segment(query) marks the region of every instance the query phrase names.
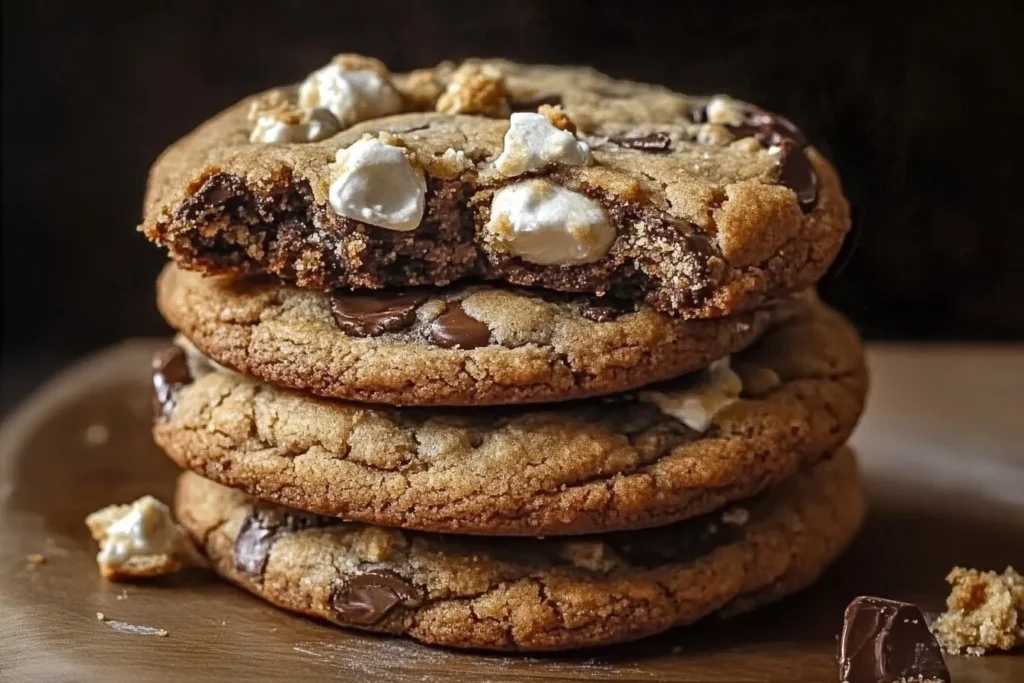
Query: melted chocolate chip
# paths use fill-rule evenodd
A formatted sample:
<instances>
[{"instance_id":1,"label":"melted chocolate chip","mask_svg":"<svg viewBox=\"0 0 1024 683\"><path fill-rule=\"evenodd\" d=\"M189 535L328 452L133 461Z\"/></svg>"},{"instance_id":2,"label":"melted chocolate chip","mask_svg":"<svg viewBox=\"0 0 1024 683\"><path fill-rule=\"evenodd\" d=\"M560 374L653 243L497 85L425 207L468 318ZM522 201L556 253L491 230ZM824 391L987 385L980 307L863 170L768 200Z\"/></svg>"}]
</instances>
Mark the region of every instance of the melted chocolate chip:
<instances>
[{"instance_id":1,"label":"melted chocolate chip","mask_svg":"<svg viewBox=\"0 0 1024 683\"><path fill-rule=\"evenodd\" d=\"M671 150L671 136L666 132L659 131L639 136L613 136L609 137L609 141L621 147L651 152L658 152Z\"/></svg>"},{"instance_id":2,"label":"melted chocolate chip","mask_svg":"<svg viewBox=\"0 0 1024 683\"><path fill-rule=\"evenodd\" d=\"M777 143L779 164L779 178L781 183L795 192L804 211L810 210L815 205L817 199L818 181L808 158L803 150L793 141L789 139L784 139Z\"/></svg>"},{"instance_id":3,"label":"melted chocolate chip","mask_svg":"<svg viewBox=\"0 0 1024 683\"><path fill-rule=\"evenodd\" d=\"M921 610L914 604L879 598L862 596L854 599L846 609L838 656L841 680L847 683L894 683L898 681L941 681L949 683L950 677L937 642L929 630Z\"/></svg>"},{"instance_id":4,"label":"melted chocolate chip","mask_svg":"<svg viewBox=\"0 0 1024 683\"><path fill-rule=\"evenodd\" d=\"M336 616L342 622L360 625L371 625L380 621L393 609L400 604L415 606L422 601L422 595L416 587L397 573L390 570L381 569L370 571L345 579L333 589L331 596L331 605Z\"/></svg>"},{"instance_id":5,"label":"melted chocolate chip","mask_svg":"<svg viewBox=\"0 0 1024 683\"><path fill-rule=\"evenodd\" d=\"M787 119L779 115L761 111L747 111L743 125L725 125L738 138L754 137L763 147L775 147L779 149L779 182L795 191L802 208L806 212L813 208L817 200L818 184L816 175L804 149L808 143L806 137L798 127Z\"/></svg>"},{"instance_id":6,"label":"melted chocolate chip","mask_svg":"<svg viewBox=\"0 0 1024 683\"><path fill-rule=\"evenodd\" d=\"M253 576L261 576L265 569L270 550L275 540L283 534L299 531L305 529L340 524L339 520L306 513L292 511L286 512L280 508L255 504L243 522L234 544L233 555L235 567L240 571Z\"/></svg>"},{"instance_id":7,"label":"melted chocolate chip","mask_svg":"<svg viewBox=\"0 0 1024 683\"><path fill-rule=\"evenodd\" d=\"M510 103L511 112L535 112L542 105L559 106L564 102L562 96L558 94L549 94L523 100L515 100Z\"/></svg>"},{"instance_id":8,"label":"melted chocolate chip","mask_svg":"<svg viewBox=\"0 0 1024 683\"><path fill-rule=\"evenodd\" d=\"M364 295L334 294L331 298L331 310L336 325L347 334L360 337L377 336L386 332L392 332L407 328L414 322L416 309L427 300L427 296L413 293L394 295Z\"/></svg>"},{"instance_id":9,"label":"melted chocolate chip","mask_svg":"<svg viewBox=\"0 0 1024 683\"><path fill-rule=\"evenodd\" d=\"M233 557L235 566L239 571L256 576L262 575L265 568L270 549L277 531L266 526L257 515L250 514L244 521L234 544Z\"/></svg>"},{"instance_id":10,"label":"melted chocolate chip","mask_svg":"<svg viewBox=\"0 0 1024 683\"><path fill-rule=\"evenodd\" d=\"M449 303L442 314L430 324L429 335L435 345L445 348L452 348L471 349L488 345L490 341L490 330L485 324L468 315L460 303Z\"/></svg>"},{"instance_id":11,"label":"melted chocolate chip","mask_svg":"<svg viewBox=\"0 0 1024 683\"><path fill-rule=\"evenodd\" d=\"M154 393L153 401L155 415L166 417L174 407L174 394L178 389L192 383L193 379L189 367L185 351L176 345L155 355L152 361L152 381Z\"/></svg>"}]
</instances>

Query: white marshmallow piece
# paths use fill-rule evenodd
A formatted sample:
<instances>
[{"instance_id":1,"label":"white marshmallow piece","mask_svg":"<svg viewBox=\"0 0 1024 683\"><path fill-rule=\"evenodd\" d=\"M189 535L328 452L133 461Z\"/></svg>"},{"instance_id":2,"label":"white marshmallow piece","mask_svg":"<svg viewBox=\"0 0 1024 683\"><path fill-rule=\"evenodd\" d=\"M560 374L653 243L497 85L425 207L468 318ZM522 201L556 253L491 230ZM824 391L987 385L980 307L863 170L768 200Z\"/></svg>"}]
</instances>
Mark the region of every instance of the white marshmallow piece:
<instances>
[{"instance_id":1,"label":"white marshmallow piece","mask_svg":"<svg viewBox=\"0 0 1024 683\"><path fill-rule=\"evenodd\" d=\"M337 152L336 163L338 171L330 185L328 197L330 205L337 214L376 226L397 231L411 231L418 227L423 217L425 205L426 183L422 171L413 167L403 149L372 138L365 138Z\"/></svg>"},{"instance_id":2,"label":"white marshmallow piece","mask_svg":"<svg viewBox=\"0 0 1024 683\"><path fill-rule=\"evenodd\" d=\"M550 122L546 116L538 113L512 113L510 120L510 126L504 137L504 146L501 154L495 161L496 170L505 177L514 177L552 163L577 166L586 164L590 159L590 150L587 144L578 140L571 132L559 129Z\"/></svg>"},{"instance_id":3,"label":"white marshmallow piece","mask_svg":"<svg viewBox=\"0 0 1024 683\"><path fill-rule=\"evenodd\" d=\"M120 568L133 558L180 554L188 548L186 533L173 519L167 506L152 496L144 496L130 505L112 506L91 514L86 520L95 537L99 532L102 539L97 561L104 567Z\"/></svg>"},{"instance_id":4,"label":"white marshmallow piece","mask_svg":"<svg viewBox=\"0 0 1024 683\"><path fill-rule=\"evenodd\" d=\"M326 108L334 115L343 127L349 127L357 122L401 112L403 104L400 94L384 77L372 70L350 70L336 63L332 63L310 74L301 85L299 91L299 105L304 109Z\"/></svg>"},{"instance_id":5,"label":"white marshmallow piece","mask_svg":"<svg viewBox=\"0 0 1024 683\"><path fill-rule=\"evenodd\" d=\"M487 228L493 238L505 245L509 252L528 262L543 265L576 265L596 262L607 253L616 237L616 230L605 211L599 204L583 195L545 180L533 179L503 188L494 194L491 207L491 215Z\"/></svg>"},{"instance_id":6,"label":"white marshmallow piece","mask_svg":"<svg viewBox=\"0 0 1024 683\"><path fill-rule=\"evenodd\" d=\"M723 95L715 95L708 102L706 106L706 117L708 122L712 124L739 126L743 124L745 118L742 106L737 101L730 97Z\"/></svg>"},{"instance_id":7,"label":"white marshmallow piece","mask_svg":"<svg viewBox=\"0 0 1024 683\"><path fill-rule=\"evenodd\" d=\"M336 133L340 130L339 122L332 112L323 107L310 110L303 110L301 119L296 123L287 122L272 113L264 114L259 117L250 136L250 142L271 143L296 143L313 142L327 138Z\"/></svg>"},{"instance_id":8,"label":"white marshmallow piece","mask_svg":"<svg viewBox=\"0 0 1024 683\"><path fill-rule=\"evenodd\" d=\"M729 358L725 357L712 363L706 371L706 376L694 386L682 390L665 392L649 391L639 392L638 397L642 400L656 405L661 412L678 420L695 431L703 433L709 428L714 417L723 409L737 401L742 390L742 379L730 368Z\"/></svg>"}]
</instances>

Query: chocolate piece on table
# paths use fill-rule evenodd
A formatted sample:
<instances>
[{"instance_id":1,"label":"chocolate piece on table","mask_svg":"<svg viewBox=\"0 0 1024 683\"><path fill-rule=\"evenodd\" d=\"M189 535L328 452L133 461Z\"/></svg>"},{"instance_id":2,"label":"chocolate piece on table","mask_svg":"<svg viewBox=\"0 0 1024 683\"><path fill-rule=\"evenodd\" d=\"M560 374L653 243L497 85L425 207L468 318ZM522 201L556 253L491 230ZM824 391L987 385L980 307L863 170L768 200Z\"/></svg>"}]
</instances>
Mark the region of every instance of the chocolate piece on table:
<instances>
[{"instance_id":1,"label":"chocolate piece on table","mask_svg":"<svg viewBox=\"0 0 1024 683\"><path fill-rule=\"evenodd\" d=\"M950 683L950 677L937 642L929 630L920 608L910 603L867 596L861 596L854 599L846 608L838 655L840 679L844 683L900 683L913 681L921 683Z\"/></svg>"}]
</instances>

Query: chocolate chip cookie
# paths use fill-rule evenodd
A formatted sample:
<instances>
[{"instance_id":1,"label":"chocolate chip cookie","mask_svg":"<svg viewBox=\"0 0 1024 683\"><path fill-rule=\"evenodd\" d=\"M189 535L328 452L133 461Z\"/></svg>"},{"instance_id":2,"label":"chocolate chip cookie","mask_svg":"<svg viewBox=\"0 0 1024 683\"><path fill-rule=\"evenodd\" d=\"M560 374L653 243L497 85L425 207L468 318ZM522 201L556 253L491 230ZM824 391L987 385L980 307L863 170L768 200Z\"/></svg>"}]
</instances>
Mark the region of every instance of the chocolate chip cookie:
<instances>
[{"instance_id":1,"label":"chocolate chip cookie","mask_svg":"<svg viewBox=\"0 0 1024 683\"><path fill-rule=\"evenodd\" d=\"M732 500L752 495L825 456L845 441L861 414L867 381L858 337L843 319L808 296L780 307L772 327L751 347L704 370L661 385L610 397L540 406L463 409L397 408L331 401L276 388L224 370L212 369L199 357L178 350L159 362L154 383L164 389L154 431L155 440L177 464L213 480L283 505L360 522L432 531L501 535L545 535L599 532L664 524L706 512Z\"/></svg>"},{"instance_id":2,"label":"chocolate chip cookie","mask_svg":"<svg viewBox=\"0 0 1024 683\"><path fill-rule=\"evenodd\" d=\"M363 293L339 292L332 295L276 283L229 276L207 277L168 266L158 282L158 305L168 322L187 336L204 354L221 364L270 383L330 397L402 405L476 405L555 401L622 391L693 371L750 344L765 328L770 314L766 311L743 313L718 319L688 321L659 313L647 306L624 305L577 295L476 286Z\"/></svg>"},{"instance_id":3,"label":"chocolate chip cookie","mask_svg":"<svg viewBox=\"0 0 1024 683\"><path fill-rule=\"evenodd\" d=\"M809 585L849 542L863 519L864 499L855 459L847 449L758 497L660 529L568 538L530 539L492 539L437 535L373 527L303 513L265 503L186 472L179 480L175 512L221 575L277 606L349 627L410 636L428 644L501 650L555 650L593 646L636 639L695 621L719 610L732 614L781 597Z\"/></svg>"},{"instance_id":4,"label":"chocolate chip cookie","mask_svg":"<svg viewBox=\"0 0 1024 683\"><path fill-rule=\"evenodd\" d=\"M615 80L589 69L523 65L480 59L392 76L380 61L342 54L301 83L252 96L221 113L169 148L152 167L141 230L183 267L206 273L269 273L301 287L371 289L448 284L468 277L645 302L658 310L688 318L717 316L751 308L810 285L826 271L850 226L849 211L835 171L789 120L726 96L691 97L650 85Z\"/></svg>"}]
</instances>

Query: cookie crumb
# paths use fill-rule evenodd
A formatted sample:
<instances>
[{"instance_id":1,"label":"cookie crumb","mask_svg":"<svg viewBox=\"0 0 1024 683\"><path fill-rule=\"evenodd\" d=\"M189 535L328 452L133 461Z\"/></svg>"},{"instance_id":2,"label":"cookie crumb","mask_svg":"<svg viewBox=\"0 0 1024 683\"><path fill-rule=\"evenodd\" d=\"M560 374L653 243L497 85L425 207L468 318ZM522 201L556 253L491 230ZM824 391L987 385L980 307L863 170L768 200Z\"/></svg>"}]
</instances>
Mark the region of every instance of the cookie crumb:
<instances>
[{"instance_id":1,"label":"cookie crumb","mask_svg":"<svg viewBox=\"0 0 1024 683\"><path fill-rule=\"evenodd\" d=\"M83 439L87 445L101 445L106 443L109 439L109 430L105 425L98 423L88 426L83 434Z\"/></svg>"},{"instance_id":2,"label":"cookie crumb","mask_svg":"<svg viewBox=\"0 0 1024 683\"><path fill-rule=\"evenodd\" d=\"M439 96L436 105L436 111L447 114L474 114L498 117L508 116L510 112L505 81L501 72L492 66L467 63L458 68L452 75L444 93Z\"/></svg>"},{"instance_id":3,"label":"cookie crumb","mask_svg":"<svg viewBox=\"0 0 1024 683\"><path fill-rule=\"evenodd\" d=\"M126 590L122 590L119 594L115 596L115 599L119 601L128 599L128 595Z\"/></svg>"},{"instance_id":4,"label":"cookie crumb","mask_svg":"<svg viewBox=\"0 0 1024 683\"><path fill-rule=\"evenodd\" d=\"M46 561L46 557L39 553L31 553L26 556L26 560L29 564L30 567L37 567L43 565Z\"/></svg>"},{"instance_id":5,"label":"cookie crumb","mask_svg":"<svg viewBox=\"0 0 1024 683\"><path fill-rule=\"evenodd\" d=\"M103 621L107 620L103 612L97 612L95 613L96 619L99 621Z\"/></svg>"},{"instance_id":6,"label":"cookie crumb","mask_svg":"<svg viewBox=\"0 0 1024 683\"><path fill-rule=\"evenodd\" d=\"M947 601L947 610L936 619L931 628L942 648L949 654L976 656L995 650L1007 651L1024 645L1024 578L1010 566L1000 575L993 571L982 572L975 569L956 567L945 578L952 588Z\"/></svg>"},{"instance_id":7,"label":"cookie crumb","mask_svg":"<svg viewBox=\"0 0 1024 683\"><path fill-rule=\"evenodd\" d=\"M128 505L112 505L90 514L85 521L93 537L100 545L97 562L101 575L108 580L154 577L179 570L186 561L198 562L198 554L183 528L174 521L167 506L152 496L145 496Z\"/></svg>"}]
</instances>

